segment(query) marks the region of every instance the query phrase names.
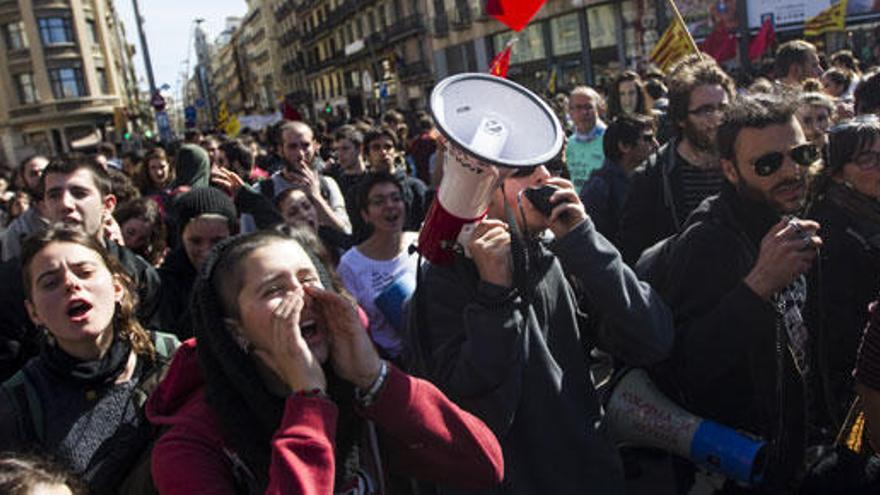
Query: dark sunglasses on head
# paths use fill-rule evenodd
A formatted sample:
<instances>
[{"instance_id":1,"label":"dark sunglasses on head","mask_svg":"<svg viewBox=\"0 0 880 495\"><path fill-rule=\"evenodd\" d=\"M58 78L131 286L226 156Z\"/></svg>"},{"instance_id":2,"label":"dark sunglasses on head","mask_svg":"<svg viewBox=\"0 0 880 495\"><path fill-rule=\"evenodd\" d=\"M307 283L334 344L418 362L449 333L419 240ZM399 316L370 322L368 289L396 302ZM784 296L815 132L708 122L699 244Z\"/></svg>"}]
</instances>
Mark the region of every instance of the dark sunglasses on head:
<instances>
[{"instance_id":1,"label":"dark sunglasses on head","mask_svg":"<svg viewBox=\"0 0 880 495\"><path fill-rule=\"evenodd\" d=\"M775 151L766 154L756 159L753 163L754 168L757 175L763 177L769 176L776 172L782 165L784 161L786 153ZM800 166L805 167L814 163L819 159L820 155L819 149L815 145L807 143L791 148L788 153L794 162Z\"/></svg>"}]
</instances>

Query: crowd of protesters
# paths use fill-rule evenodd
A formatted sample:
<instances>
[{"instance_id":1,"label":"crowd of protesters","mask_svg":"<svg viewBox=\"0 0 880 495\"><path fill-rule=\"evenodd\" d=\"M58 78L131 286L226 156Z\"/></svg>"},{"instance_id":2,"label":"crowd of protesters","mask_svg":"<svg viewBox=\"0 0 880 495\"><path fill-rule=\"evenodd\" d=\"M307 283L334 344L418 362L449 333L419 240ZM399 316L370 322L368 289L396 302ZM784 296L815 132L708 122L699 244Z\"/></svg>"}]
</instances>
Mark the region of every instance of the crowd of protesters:
<instances>
[{"instance_id":1,"label":"crowd of protesters","mask_svg":"<svg viewBox=\"0 0 880 495\"><path fill-rule=\"evenodd\" d=\"M880 483L880 320L880 69L865 67L847 50L825 58L807 41L781 44L775 55L775 75L738 85L711 57L688 56L666 73L623 71L605 87L578 86L548 99L568 137L558 158L503 176L485 215L450 264L431 264L413 248L453 154L428 112L387 111L378 119L363 117L339 123L289 121L234 137L188 130L183 140L117 156L115 146L102 143L93 154L27 157L13 170L0 173L0 280L0 486L14 486L18 493L145 493L484 494L879 493ZM643 368L661 393L687 411L767 443L758 478L745 484L659 448L617 443L604 426L603 408L616 380L633 367ZM532 205L523 190L553 185L549 215Z\"/></svg>"}]
</instances>

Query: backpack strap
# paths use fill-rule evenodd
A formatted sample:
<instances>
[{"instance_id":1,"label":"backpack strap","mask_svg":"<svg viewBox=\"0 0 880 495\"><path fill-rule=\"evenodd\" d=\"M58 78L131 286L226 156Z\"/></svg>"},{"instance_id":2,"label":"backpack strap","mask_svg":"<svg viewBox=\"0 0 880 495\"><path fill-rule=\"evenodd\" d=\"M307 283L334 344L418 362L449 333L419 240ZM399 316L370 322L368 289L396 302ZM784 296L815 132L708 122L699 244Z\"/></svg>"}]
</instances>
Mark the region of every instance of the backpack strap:
<instances>
[{"instance_id":1,"label":"backpack strap","mask_svg":"<svg viewBox=\"0 0 880 495\"><path fill-rule=\"evenodd\" d=\"M173 356L180 343L178 339L174 335L162 332L152 332L153 339L156 352L156 359L151 368L144 377L138 384L133 392L133 399L134 403L138 408L142 408L150 395L164 378L169 368Z\"/></svg>"},{"instance_id":2,"label":"backpack strap","mask_svg":"<svg viewBox=\"0 0 880 495\"><path fill-rule=\"evenodd\" d=\"M2 389L9 398L15 412L20 436L26 442L35 441L41 445L45 439L45 428L42 404L33 385L29 379L25 370L21 369L10 378L2 384Z\"/></svg>"}]
</instances>

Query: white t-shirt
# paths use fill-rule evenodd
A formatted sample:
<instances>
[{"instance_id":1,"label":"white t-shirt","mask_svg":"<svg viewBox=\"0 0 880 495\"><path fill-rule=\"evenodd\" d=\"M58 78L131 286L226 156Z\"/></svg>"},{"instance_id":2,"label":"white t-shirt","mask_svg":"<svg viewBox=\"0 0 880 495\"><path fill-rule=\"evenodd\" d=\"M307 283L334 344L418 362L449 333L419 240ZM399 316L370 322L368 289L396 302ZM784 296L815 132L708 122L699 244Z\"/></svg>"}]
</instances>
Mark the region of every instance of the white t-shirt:
<instances>
[{"instance_id":1,"label":"white t-shirt","mask_svg":"<svg viewBox=\"0 0 880 495\"><path fill-rule=\"evenodd\" d=\"M417 263L417 254L411 254L406 250L391 260L376 260L368 257L359 251L357 247L353 247L342 256L337 271L345 287L355 298L369 318L369 328L372 339L388 356L395 358L399 356L403 348L403 340L400 332L403 322L403 308L415 286Z\"/></svg>"}]
</instances>

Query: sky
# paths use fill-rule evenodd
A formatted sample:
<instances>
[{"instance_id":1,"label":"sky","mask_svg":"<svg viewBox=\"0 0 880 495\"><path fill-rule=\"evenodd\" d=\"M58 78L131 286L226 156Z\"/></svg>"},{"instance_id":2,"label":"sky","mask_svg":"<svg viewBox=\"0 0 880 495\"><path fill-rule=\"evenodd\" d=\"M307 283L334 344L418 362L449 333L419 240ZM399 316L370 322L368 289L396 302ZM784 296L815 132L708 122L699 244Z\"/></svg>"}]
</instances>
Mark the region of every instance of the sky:
<instances>
[{"instance_id":1,"label":"sky","mask_svg":"<svg viewBox=\"0 0 880 495\"><path fill-rule=\"evenodd\" d=\"M179 85L182 81L181 74L186 68L185 60L190 59L189 70L191 75L196 62L192 36L194 24L193 20L197 18L205 19L203 26L208 35L208 40L212 41L225 28L225 18L229 16L244 16L248 7L244 0L139 0L141 15L145 20L144 24L155 80L157 87L168 84L173 95L179 95ZM143 53L138 34L132 0L113 0L124 24L128 41L136 46L135 64L140 86L145 89L149 87L144 67Z\"/></svg>"}]
</instances>

